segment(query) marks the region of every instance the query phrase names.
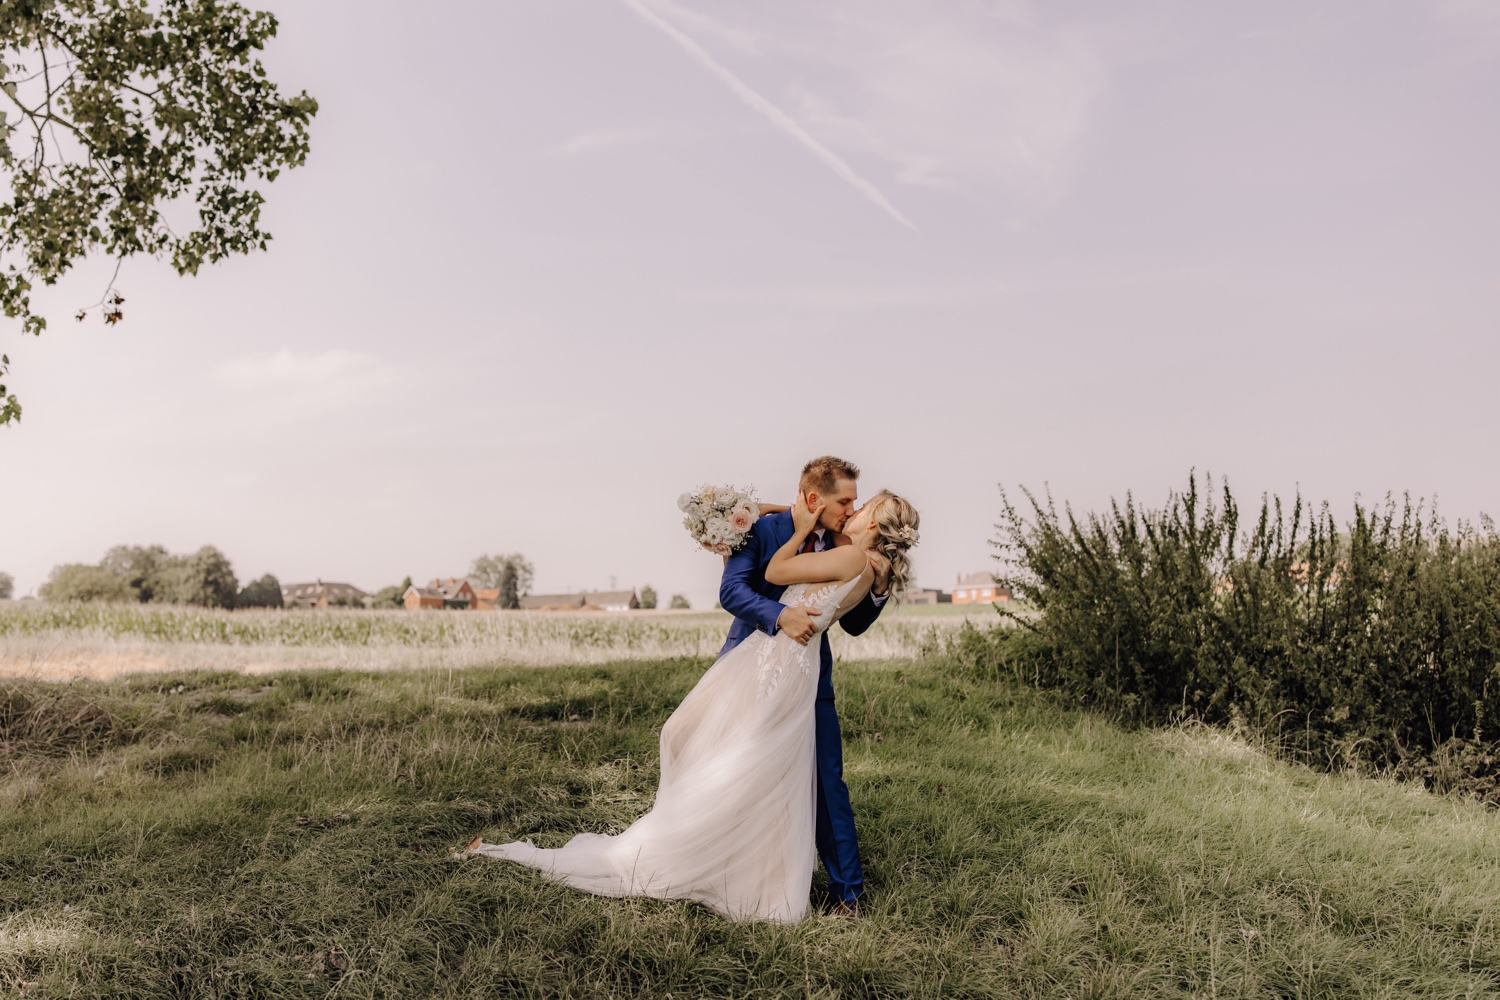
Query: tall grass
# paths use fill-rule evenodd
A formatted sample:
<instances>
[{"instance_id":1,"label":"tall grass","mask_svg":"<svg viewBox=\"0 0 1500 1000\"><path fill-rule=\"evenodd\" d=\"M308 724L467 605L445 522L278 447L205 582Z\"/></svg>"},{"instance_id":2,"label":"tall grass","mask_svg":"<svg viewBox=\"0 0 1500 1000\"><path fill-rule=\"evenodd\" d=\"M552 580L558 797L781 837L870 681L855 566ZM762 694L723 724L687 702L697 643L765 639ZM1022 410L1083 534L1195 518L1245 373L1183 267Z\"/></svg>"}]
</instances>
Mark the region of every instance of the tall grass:
<instances>
[{"instance_id":1,"label":"tall grass","mask_svg":"<svg viewBox=\"0 0 1500 1000\"><path fill-rule=\"evenodd\" d=\"M1271 758L1246 741L1195 727L1132 732L940 657L838 665L847 767L868 877L867 917L856 924L819 916L792 927L728 923L695 904L591 898L504 863L449 858L474 834L555 845L579 831L616 831L648 807L656 782L657 728L707 665L701 658L581 667L389 673L175 674L98 683L0 682L0 992L37 996L232 997L589 997L1450 998L1500 995L1500 814L1391 783L1315 772Z\"/></svg>"},{"instance_id":2,"label":"tall grass","mask_svg":"<svg viewBox=\"0 0 1500 1000\"><path fill-rule=\"evenodd\" d=\"M1431 509L1390 500L1375 508L1356 504L1352 519L1340 526L1328 508L1264 497L1257 512L1246 519L1227 484L1202 490L1195 476L1160 509L1143 509L1130 497L1101 514L1077 515L1028 493L1025 513L1005 498L1000 544L1014 588L1040 611L1024 638L1007 635L1012 655L1026 661L1038 682L1067 691L1080 701L1155 722L1182 715L1252 727L1330 763L1357 758L1390 765L1455 739L1484 742L1500 737L1500 540L1491 521L1451 528Z\"/></svg>"}]
</instances>

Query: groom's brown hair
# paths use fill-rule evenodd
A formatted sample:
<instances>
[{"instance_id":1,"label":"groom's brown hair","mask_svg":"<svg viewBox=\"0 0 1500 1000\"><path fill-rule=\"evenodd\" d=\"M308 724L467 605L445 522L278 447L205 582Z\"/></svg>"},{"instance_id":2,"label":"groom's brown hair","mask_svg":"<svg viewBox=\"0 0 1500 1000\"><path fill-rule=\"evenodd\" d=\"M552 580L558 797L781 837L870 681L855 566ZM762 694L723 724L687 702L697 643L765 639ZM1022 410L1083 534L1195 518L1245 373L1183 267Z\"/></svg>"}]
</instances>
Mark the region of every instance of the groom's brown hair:
<instances>
[{"instance_id":1,"label":"groom's brown hair","mask_svg":"<svg viewBox=\"0 0 1500 1000\"><path fill-rule=\"evenodd\" d=\"M803 468L799 482L799 488L802 493L816 492L823 496L832 493L841 479L857 481L860 474L859 469L848 461L832 456L822 456L809 461Z\"/></svg>"}]
</instances>

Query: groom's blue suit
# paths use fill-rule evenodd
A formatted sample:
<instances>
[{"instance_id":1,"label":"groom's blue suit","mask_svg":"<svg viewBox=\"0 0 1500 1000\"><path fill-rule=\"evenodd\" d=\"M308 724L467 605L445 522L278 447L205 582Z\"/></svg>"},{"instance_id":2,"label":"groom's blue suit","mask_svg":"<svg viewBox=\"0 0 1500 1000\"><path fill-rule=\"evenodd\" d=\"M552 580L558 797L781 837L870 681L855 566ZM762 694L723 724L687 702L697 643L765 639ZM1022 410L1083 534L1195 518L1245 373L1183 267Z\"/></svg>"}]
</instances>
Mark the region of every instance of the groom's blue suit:
<instances>
[{"instance_id":1,"label":"groom's blue suit","mask_svg":"<svg viewBox=\"0 0 1500 1000\"><path fill-rule=\"evenodd\" d=\"M842 742L831 677L832 655L826 631L821 640L820 670L815 709L816 726L817 782L816 845L830 880L830 888L836 900L852 902L862 893L863 881L852 808L842 773ZM720 602L735 618L720 656L758 630L774 635L783 606L779 600L786 587L768 584L763 573L773 554L791 538L795 530L789 511L760 517L752 528L743 546L728 558L721 582ZM838 622L849 634L860 635L876 620L882 607L869 594Z\"/></svg>"}]
</instances>

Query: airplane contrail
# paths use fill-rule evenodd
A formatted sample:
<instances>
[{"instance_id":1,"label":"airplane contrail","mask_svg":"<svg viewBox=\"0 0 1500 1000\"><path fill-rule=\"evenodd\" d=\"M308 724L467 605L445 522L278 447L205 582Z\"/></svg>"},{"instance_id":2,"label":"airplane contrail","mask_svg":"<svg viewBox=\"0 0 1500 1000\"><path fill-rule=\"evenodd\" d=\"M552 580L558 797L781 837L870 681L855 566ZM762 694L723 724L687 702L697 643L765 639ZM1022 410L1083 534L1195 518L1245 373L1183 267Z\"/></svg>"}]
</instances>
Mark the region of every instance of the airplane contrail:
<instances>
[{"instance_id":1,"label":"airplane contrail","mask_svg":"<svg viewBox=\"0 0 1500 1000\"><path fill-rule=\"evenodd\" d=\"M774 125L800 142L839 176L897 221L917 232L917 227L894 207L873 184L861 176L833 152L822 145L791 118L719 63L701 46L647 7L641 0L621 0L644 20L658 28L681 47L697 62L726 85L749 106L766 118Z\"/></svg>"}]
</instances>

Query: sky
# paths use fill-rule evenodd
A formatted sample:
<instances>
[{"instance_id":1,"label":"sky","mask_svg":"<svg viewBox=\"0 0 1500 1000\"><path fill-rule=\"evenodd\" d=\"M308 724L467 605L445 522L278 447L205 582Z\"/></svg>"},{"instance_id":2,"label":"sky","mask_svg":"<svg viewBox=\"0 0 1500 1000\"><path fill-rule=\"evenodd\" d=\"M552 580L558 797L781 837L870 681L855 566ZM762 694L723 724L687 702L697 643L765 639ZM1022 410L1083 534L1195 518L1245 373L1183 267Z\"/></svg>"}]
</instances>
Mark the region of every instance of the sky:
<instances>
[{"instance_id":1,"label":"sky","mask_svg":"<svg viewBox=\"0 0 1500 1000\"><path fill-rule=\"evenodd\" d=\"M861 493L893 488L922 511L917 582L938 588L991 563L1001 489L1045 491L1085 512L1126 494L1157 507L1196 470L1226 477L1242 500L1297 490L1342 512L1395 491L1434 497L1450 520L1500 512L1500 240L1500 6L1485 0L1236 4L826 0L524 0L514 3L260 0L281 22L263 61L284 90L318 98L309 162L266 187L270 249L179 279L164 261L129 259L119 274L126 319L115 328L69 316L100 296L112 264L97 259L34 299L52 321L40 339L0 326L25 419L0 431L0 567L28 594L60 563L97 561L113 544L218 545L243 579L344 580L366 589L463 573L477 554L522 551L536 566L535 592L644 586L711 605L721 564L686 538L674 498L700 483L752 484L763 498L789 502L803 461L830 452L862 466Z\"/></svg>"}]
</instances>

